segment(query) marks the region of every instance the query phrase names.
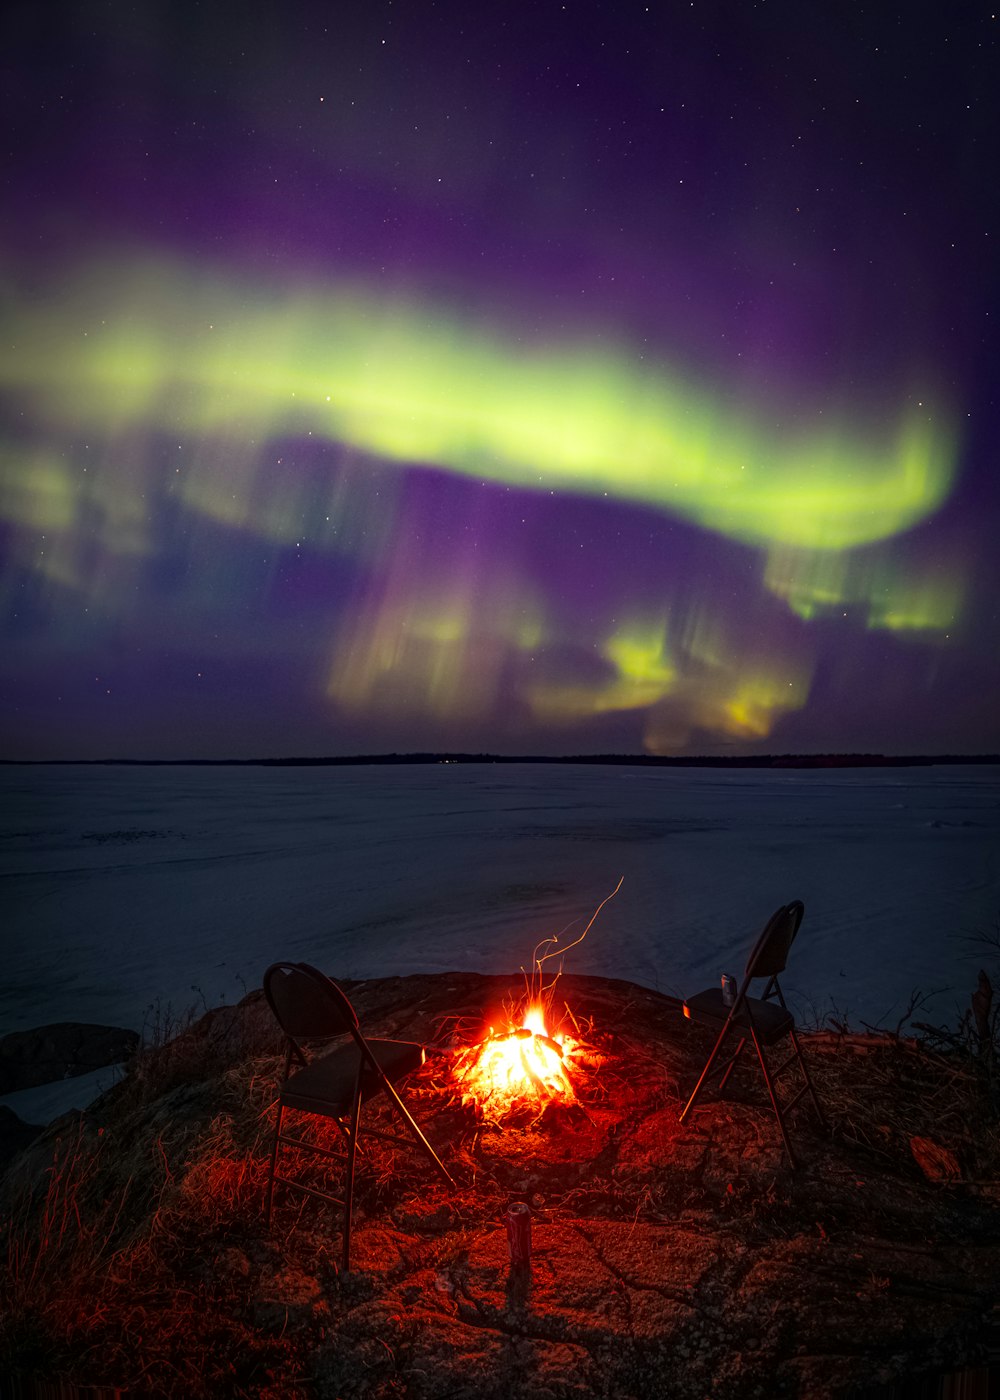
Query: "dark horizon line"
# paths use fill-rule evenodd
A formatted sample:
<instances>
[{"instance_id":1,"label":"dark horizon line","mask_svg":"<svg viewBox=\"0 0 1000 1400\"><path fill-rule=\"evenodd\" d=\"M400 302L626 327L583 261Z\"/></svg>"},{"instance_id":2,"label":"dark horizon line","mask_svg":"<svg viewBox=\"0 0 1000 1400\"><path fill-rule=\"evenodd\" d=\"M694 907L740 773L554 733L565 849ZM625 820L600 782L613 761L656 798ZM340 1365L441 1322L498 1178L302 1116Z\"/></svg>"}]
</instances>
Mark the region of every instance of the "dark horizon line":
<instances>
[{"instance_id":1,"label":"dark horizon line","mask_svg":"<svg viewBox=\"0 0 1000 1400\"><path fill-rule=\"evenodd\" d=\"M506 755L441 751L328 756L296 756L249 758L185 758L181 759L123 758L82 759L78 758L33 759L0 758L1 766L258 766L277 767L366 766L487 763L574 764L665 767L822 768L848 767L931 766L937 764L1000 764L1000 754L885 755L878 753L836 753L699 756L663 756L615 753L564 755Z\"/></svg>"}]
</instances>

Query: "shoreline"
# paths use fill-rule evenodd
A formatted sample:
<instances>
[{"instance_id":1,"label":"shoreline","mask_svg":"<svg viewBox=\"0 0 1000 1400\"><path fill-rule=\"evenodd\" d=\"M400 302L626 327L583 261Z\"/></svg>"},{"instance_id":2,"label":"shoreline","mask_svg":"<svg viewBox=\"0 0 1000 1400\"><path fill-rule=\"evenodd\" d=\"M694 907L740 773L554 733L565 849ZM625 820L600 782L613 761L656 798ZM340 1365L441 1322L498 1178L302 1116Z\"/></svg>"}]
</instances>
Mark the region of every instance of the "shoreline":
<instances>
[{"instance_id":1,"label":"shoreline","mask_svg":"<svg viewBox=\"0 0 1000 1400\"><path fill-rule=\"evenodd\" d=\"M0 766L268 767L378 766L500 764L531 764L697 768L818 769L1000 765L1000 754L891 755L860 753L833 753L731 756L666 756L604 753L576 755L508 755L441 751L432 752L350 755L235 758L0 758Z\"/></svg>"}]
</instances>

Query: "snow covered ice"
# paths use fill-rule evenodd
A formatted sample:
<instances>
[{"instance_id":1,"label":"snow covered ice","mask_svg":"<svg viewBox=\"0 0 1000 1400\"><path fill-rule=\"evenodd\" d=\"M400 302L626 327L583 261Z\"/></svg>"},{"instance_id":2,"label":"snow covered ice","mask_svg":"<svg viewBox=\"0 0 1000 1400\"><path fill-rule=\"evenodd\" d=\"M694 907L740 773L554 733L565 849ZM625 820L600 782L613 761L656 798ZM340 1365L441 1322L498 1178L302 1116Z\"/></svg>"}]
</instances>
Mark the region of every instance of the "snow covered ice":
<instances>
[{"instance_id":1,"label":"snow covered ice","mask_svg":"<svg viewBox=\"0 0 1000 1400\"><path fill-rule=\"evenodd\" d=\"M991 956L975 936L997 930L1000 901L1000 788L997 768L966 766L825 770L684 769L542 764L431 765L318 768L13 766L0 771L0 874L4 891L6 976L0 990L0 1034L66 1019L142 1028L154 1003L179 1015L194 1003L232 1002L257 986L268 963L285 958L314 962L337 978L458 970L517 974L541 939L557 934L567 944L622 875L623 887L566 962L566 971L624 978L680 997L742 969L752 940L776 905L801 898L807 913L783 984L798 1015L808 1023L836 1007L853 1021L895 1025L915 988L934 994L923 1019L954 1020ZM1 1099L26 1116L24 1094Z\"/></svg>"}]
</instances>

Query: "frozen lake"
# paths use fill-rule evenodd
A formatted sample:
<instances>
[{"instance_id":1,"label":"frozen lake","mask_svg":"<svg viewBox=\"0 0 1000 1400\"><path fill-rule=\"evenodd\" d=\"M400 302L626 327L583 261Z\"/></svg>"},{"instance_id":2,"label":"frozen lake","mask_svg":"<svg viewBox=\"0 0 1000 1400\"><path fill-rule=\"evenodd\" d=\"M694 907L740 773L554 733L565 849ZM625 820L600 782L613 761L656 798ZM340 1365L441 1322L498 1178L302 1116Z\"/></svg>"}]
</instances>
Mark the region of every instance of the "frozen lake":
<instances>
[{"instance_id":1,"label":"frozen lake","mask_svg":"<svg viewBox=\"0 0 1000 1400\"><path fill-rule=\"evenodd\" d=\"M623 887L567 961L567 971L622 977L680 996L741 970L752 939L776 905L799 897L807 909L785 983L793 1007L807 1020L837 1008L853 1020L895 1024L913 989L936 993L923 1019L954 1019L991 954L966 941L997 928L1000 905L1000 771L986 766L841 770L652 769L579 765L443 765L298 768L100 767L0 768L0 869L5 917L5 976L0 987L0 1034L65 1019L141 1028L152 1002L176 1009L239 999L274 959L307 960L342 978L452 969L517 973L541 938L578 929L622 875Z\"/></svg>"}]
</instances>

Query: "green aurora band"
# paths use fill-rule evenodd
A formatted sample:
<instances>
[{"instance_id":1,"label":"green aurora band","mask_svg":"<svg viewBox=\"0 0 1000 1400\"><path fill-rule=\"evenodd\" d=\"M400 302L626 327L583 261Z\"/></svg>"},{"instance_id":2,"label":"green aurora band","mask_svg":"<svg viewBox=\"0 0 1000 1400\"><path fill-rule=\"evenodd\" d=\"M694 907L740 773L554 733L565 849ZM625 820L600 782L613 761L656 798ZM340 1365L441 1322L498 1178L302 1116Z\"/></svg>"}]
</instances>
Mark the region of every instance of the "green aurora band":
<instances>
[{"instance_id":1,"label":"green aurora band","mask_svg":"<svg viewBox=\"0 0 1000 1400\"><path fill-rule=\"evenodd\" d=\"M529 342L411 298L380 296L352 282L324 288L261 286L169 261L126 257L92 263L44 293L8 289L0 382L24 410L23 425L58 445L85 432L100 436L106 456L135 451L138 435L159 432L236 443L299 435L329 439L391 462L426 465L517 488L609 497L667 511L746 544L809 551L843 551L898 535L932 514L945 500L953 482L957 444L949 422L915 398L871 432L824 419L787 429L718 389L701 389L671 368L619 345ZM72 511L53 479L36 481L47 500L24 504L33 493L30 479L10 487L16 449L6 456L7 491L21 502L13 517L41 526Z\"/></svg>"}]
</instances>

